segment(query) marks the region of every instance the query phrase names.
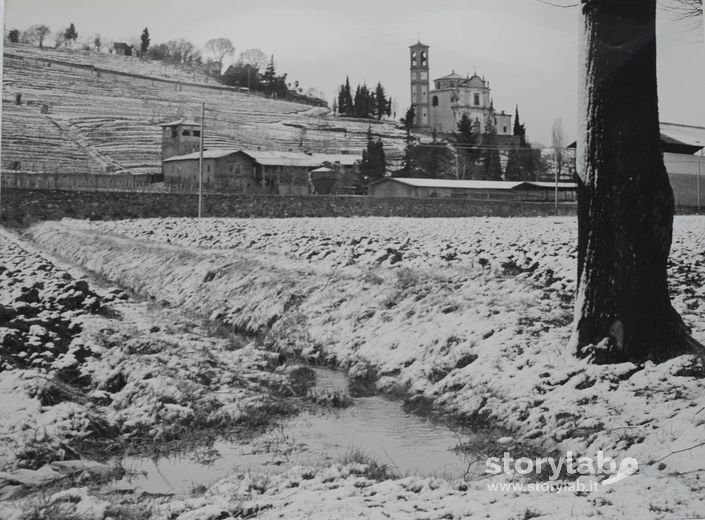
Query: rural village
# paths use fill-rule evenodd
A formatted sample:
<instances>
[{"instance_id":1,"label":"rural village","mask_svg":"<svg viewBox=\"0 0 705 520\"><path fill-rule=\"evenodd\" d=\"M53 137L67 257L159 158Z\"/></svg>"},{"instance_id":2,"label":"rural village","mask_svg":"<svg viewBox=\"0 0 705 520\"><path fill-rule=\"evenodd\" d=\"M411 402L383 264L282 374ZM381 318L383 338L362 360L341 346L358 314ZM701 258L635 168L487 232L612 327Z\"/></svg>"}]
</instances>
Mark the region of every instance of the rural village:
<instances>
[{"instance_id":1,"label":"rural village","mask_svg":"<svg viewBox=\"0 0 705 520\"><path fill-rule=\"evenodd\" d=\"M355 27L351 6L325 9L312 0L298 14L276 0L268 8L208 0L191 26L146 8L143 14L101 2L4 0L0 183L0 520L453 519L705 519L705 100L687 94L705 69L703 0L581 0L575 3L507 0L507 7L452 0L446 8L394 22L369 22L376 32L350 39L360 62L335 57L341 43L327 36L332 16L340 17L340 41ZM542 44L540 16L572 23L577 40L556 54L555 77L535 72L546 91L527 97L523 64L502 61L500 39L530 56ZM453 36L432 28L436 16L446 25L462 14L499 36L490 46L469 29L453 49ZM307 58L319 70L313 78L285 51L314 34L320 40ZM660 56L700 54L699 70L683 65L665 81ZM204 39L196 26L218 23L229 12L238 31ZM536 24L536 41L513 42L510 29L531 23ZM272 22L271 34L252 44L245 27ZM266 9L300 17L281 26ZM569 83L561 58L580 79ZM559 89L573 94L565 110Z\"/></svg>"}]
</instances>

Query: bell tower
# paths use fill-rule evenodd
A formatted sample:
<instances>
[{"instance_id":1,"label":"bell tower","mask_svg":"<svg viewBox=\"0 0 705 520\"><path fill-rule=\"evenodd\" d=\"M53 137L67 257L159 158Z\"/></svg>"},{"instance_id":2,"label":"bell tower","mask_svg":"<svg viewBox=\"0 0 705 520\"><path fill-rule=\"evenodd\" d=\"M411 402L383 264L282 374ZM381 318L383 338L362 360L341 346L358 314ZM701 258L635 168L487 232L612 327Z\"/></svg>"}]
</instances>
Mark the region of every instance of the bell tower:
<instances>
[{"instance_id":1,"label":"bell tower","mask_svg":"<svg viewBox=\"0 0 705 520\"><path fill-rule=\"evenodd\" d=\"M419 41L410 47L410 74L411 96L411 104L415 110L415 117L414 126L418 128L425 128L429 126L430 114L429 91L429 46L425 45Z\"/></svg>"}]
</instances>

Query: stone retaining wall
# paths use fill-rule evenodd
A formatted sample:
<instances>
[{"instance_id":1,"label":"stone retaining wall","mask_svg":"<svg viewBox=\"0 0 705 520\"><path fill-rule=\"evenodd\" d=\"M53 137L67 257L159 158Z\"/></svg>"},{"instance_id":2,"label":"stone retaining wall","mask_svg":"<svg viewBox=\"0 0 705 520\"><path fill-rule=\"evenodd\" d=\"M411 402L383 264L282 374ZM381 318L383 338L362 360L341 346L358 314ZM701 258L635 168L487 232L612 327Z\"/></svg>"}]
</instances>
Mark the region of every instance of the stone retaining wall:
<instances>
[{"instance_id":1,"label":"stone retaining wall","mask_svg":"<svg viewBox=\"0 0 705 520\"><path fill-rule=\"evenodd\" d=\"M487 201L452 199L377 198L354 196L255 196L219 195L204 195L204 216L258 218L379 216L424 217L500 216L504 217L554 215L554 203L511 201ZM111 220L115 219L161 217L197 217L197 194L183 194L130 192L103 192L4 188L2 192L2 206L0 216L3 222L25 224L42 220L57 220L62 218L95 219ZM560 215L573 215L577 212L575 203L562 203L559 207Z\"/></svg>"}]
</instances>

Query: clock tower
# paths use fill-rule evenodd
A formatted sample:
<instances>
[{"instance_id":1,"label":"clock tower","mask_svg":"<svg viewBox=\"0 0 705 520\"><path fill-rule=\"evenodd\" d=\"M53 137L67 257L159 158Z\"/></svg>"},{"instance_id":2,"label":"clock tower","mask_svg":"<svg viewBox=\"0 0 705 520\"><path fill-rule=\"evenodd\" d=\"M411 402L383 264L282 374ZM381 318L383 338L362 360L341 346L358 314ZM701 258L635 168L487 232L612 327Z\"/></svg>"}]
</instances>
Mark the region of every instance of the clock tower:
<instances>
[{"instance_id":1,"label":"clock tower","mask_svg":"<svg viewBox=\"0 0 705 520\"><path fill-rule=\"evenodd\" d=\"M410 47L410 74L411 96L411 104L414 108L415 112L415 117L414 126L418 128L425 128L429 126L430 111L429 94L429 46L422 44L420 41Z\"/></svg>"}]
</instances>

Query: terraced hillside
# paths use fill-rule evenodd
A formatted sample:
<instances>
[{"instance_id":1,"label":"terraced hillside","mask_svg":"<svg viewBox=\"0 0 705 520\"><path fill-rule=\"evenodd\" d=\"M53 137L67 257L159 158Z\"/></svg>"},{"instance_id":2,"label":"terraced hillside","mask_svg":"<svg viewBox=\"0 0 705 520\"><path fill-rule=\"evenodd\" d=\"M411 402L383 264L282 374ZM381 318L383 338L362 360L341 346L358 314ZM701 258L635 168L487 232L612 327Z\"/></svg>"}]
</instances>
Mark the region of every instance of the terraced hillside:
<instances>
[{"instance_id":1,"label":"terraced hillside","mask_svg":"<svg viewBox=\"0 0 705 520\"><path fill-rule=\"evenodd\" d=\"M336 118L325 109L284 101L269 99L220 87L211 79L174 67L127 58L80 51L41 50L27 45L9 44L4 51L2 163L3 170L56 173L117 172L140 174L152 174L160 172L160 150L161 134L158 123L178 117L199 118L201 101L206 103L206 148L259 147L269 149L335 152L350 150L358 152L365 146L368 127L372 125L373 133L384 140L388 156L393 159L399 156L403 147L403 131L390 122L374 122ZM16 105L16 94L21 94L21 105Z\"/></svg>"}]
</instances>

